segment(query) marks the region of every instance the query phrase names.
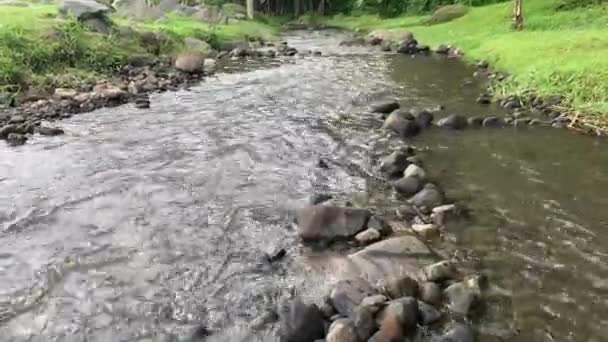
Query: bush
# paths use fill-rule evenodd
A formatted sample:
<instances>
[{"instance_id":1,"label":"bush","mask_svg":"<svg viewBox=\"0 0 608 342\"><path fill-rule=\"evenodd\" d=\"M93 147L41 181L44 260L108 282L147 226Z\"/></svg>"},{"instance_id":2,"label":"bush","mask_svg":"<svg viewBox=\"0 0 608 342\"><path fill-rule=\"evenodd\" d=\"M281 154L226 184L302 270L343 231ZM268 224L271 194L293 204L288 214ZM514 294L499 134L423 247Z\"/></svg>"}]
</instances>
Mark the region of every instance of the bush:
<instances>
[{"instance_id":1,"label":"bush","mask_svg":"<svg viewBox=\"0 0 608 342\"><path fill-rule=\"evenodd\" d=\"M439 8L434 12L429 20L429 23L434 24L448 22L463 16L467 13L468 9L465 5L456 4L454 5L450 5L444 6Z\"/></svg>"}]
</instances>

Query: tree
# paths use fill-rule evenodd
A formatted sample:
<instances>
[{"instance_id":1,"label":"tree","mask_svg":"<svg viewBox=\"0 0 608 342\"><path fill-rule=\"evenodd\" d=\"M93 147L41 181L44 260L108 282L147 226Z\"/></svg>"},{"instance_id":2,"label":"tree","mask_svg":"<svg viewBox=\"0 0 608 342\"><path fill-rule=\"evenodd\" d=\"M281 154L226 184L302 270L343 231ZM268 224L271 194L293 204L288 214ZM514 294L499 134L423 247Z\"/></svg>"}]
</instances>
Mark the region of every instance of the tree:
<instances>
[{"instance_id":1,"label":"tree","mask_svg":"<svg viewBox=\"0 0 608 342\"><path fill-rule=\"evenodd\" d=\"M517 30L522 30L524 26L523 7L523 0L514 0L513 22L513 28Z\"/></svg>"},{"instance_id":2,"label":"tree","mask_svg":"<svg viewBox=\"0 0 608 342\"><path fill-rule=\"evenodd\" d=\"M254 19L254 0L246 0L247 14L248 19Z\"/></svg>"}]
</instances>

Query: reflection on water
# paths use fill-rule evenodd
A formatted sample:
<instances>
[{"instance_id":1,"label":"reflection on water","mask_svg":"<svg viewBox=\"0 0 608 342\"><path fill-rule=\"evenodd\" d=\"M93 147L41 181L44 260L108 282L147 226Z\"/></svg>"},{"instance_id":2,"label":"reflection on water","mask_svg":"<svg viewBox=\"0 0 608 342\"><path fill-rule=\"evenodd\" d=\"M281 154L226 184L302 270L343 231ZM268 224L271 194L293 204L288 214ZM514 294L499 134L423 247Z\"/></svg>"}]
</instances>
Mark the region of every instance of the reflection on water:
<instances>
[{"instance_id":1,"label":"reflection on water","mask_svg":"<svg viewBox=\"0 0 608 342\"><path fill-rule=\"evenodd\" d=\"M217 341L256 340L275 341L273 326L254 332L247 325L294 291L310 298L319 298L330 275L311 271L316 265L306 262L309 252L298 244L289 228L289 210L301 204L314 192L361 193L380 188L366 177L377 157L385 153L386 140L378 129L380 121L364 112L368 102L386 96L399 96L404 106L419 107L446 105L446 111L481 116L497 110L473 103L480 86L464 84L473 72L453 61L374 54L367 49L338 47L339 35L310 31L289 38L295 47L323 50L324 57L302 58L280 65L239 67L207 80L189 92L168 93L152 97L152 109L143 112L127 106L81 115L62 123L67 136L35 139L28 145L14 149L0 146L0 341L141 341L160 331L184 336L201 322L217 333ZM432 174L448 189L448 193L473 208L473 223L450 227L443 240L471 266L488 272L492 286L480 327L483 341L605 341L608 334L608 249L603 242L607 233L608 156L602 142L549 129L510 130L505 129L450 133L432 130L414 140L419 147L430 147L425 157ZM277 266L264 263L263 255L280 247L288 249L288 258ZM329 171L315 168L319 156L332 161ZM378 202L378 195L372 195L364 201Z\"/></svg>"}]
</instances>

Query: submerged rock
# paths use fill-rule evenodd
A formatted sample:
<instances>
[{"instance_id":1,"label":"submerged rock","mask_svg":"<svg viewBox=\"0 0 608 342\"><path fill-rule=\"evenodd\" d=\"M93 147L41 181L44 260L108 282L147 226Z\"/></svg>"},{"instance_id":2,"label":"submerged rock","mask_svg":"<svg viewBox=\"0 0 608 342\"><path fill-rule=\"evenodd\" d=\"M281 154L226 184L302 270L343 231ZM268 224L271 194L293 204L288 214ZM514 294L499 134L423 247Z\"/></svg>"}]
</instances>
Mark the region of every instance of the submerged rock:
<instances>
[{"instance_id":1,"label":"submerged rock","mask_svg":"<svg viewBox=\"0 0 608 342\"><path fill-rule=\"evenodd\" d=\"M393 152L389 155L385 157L381 160L379 168L381 172L383 172L391 176L400 175L405 169L410 162L406 159L412 155L412 154L405 150L398 150Z\"/></svg>"},{"instance_id":2,"label":"submerged rock","mask_svg":"<svg viewBox=\"0 0 608 342\"><path fill-rule=\"evenodd\" d=\"M441 119L437 122L437 126L449 128L455 130L460 130L466 128L468 125L467 119L461 115L453 114Z\"/></svg>"},{"instance_id":3,"label":"submerged rock","mask_svg":"<svg viewBox=\"0 0 608 342\"><path fill-rule=\"evenodd\" d=\"M16 133L9 133L6 139L8 144L11 146L16 146L23 145L27 141L27 137L25 135Z\"/></svg>"},{"instance_id":4,"label":"submerged rock","mask_svg":"<svg viewBox=\"0 0 608 342\"><path fill-rule=\"evenodd\" d=\"M419 111L414 114L415 119L418 123L421 128L426 128L431 126L434 119L434 116L430 111L424 110L420 111Z\"/></svg>"},{"instance_id":5,"label":"submerged rock","mask_svg":"<svg viewBox=\"0 0 608 342\"><path fill-rule=\"evenodd\" d=\"M493 127L497 128L498 127L502 127L503 123L504 122L497 117L493 116L490 116L483 119L482 126L485 127Z\"/></svg>"},{"instance_id":6,"label":"submerged rock","mask_svg":"<svg viewBox=\"0 0 608 342\"><path fill-rule=\"evenodd\" d=\"M315 241L323 240L328 241L338 239L351 237L364 230L371 214L368 210L364 209L347 208L321 205L314 205L303 208L297 211L295 221L297 229L297 233L302 240Z\"/></svg>"},{"instance_id":7,"label":"submerged rock","mask_svg":"<svg viewBox=\"0 0 608 342\"><path fill-rule=\"evenodd\" d=\"M388 114L399 108L400 108L400 106L399 102L392 100L388 100L390 101L379 102L371 105L371 108L370 108L372 112L377 113Z\"/></svg>"}]
</instances>

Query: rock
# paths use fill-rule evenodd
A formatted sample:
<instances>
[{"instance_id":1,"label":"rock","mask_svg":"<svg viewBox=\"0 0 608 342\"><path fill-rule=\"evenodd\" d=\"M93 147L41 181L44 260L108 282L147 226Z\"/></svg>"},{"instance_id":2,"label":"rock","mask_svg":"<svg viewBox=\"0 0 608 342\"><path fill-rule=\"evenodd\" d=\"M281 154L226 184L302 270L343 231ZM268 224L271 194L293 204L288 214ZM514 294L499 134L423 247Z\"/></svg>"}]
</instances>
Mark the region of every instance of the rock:
<instances>
[{"instance_id":1,"label":"rock","mask_svg":"<svg viewBox=\"0 0 608 342\"><path fill-rule=\"evenodd\" d=\"M210 45L206 42L202 40L192 37L188 37L184 39L184 43L187 48L194 51L200 52L204 54L208 54L211 50L212 49Z\"/></svg>"},{"instance_id":2,"label":"rock","mask_svg":"<svg viewBox=\"0 0 608 342\"><path fill-rule=\"evenodd\" d=\"M73 89L63 88L56 88L53 95L54 98L62 100L63 99L72 99L78 95L77 91Z\"/></svg>"},{"instance_id":3,"label":"rock","mask_svg":"<svg viewBox=\"0 0 608 342\"><path fill-rule=\"evenodd\" d=\"M421 110L423 111L416 112L414 115L415 119L418 123L421 128L426 128L431 126L434 119L434 117L432 113L426 110Z\"/></svg>"},{"instance_id":4,"label":"rock","mask_svg":"<svg viewBox=\"0 0 608 342\"><path fill-rule=\"evenodd\" d=\"M304 240L331 240L351 237L364 230L370 216L370 212L365 209L345 208L332 206L314 205L303 208L297 211L296 216L297 234Z\"/></svg>"},{"instance_id":5,"label":"rock","mask_svg":"<svg viewBox=\"0 0 608 342\"><path fill-rule=\"evenodd\" d=\"M479 61L476 65L477 68L482 69L487 69L489 67L489 63L487 61L483 60Z\"/></svg>"},{"instance_id":6,"label":"rock","mask_svg":"<svg viewBox=\"0 0 608 342\"><path fill-rule=\"evenodd\" d=\"M397 299L403 297L416 297L418 290L418 282L414 279L406 275L391 277L385 282L384 286L384 290L390 298Z\"/></svg>"},{"instance_id":7,"label":"rock","mask_svg":"<svg viewBox=\"0 0 608 342\"><path fill-rule=\"evenodd\" d=\"M482 126L485 127L502 127L503 123L498 117L492 116L490 116L483 119Z\"/></svg>"},{"instance_id":8,"label":"rock","mask_svg":"<svg viewBox=\"0 0 608 342\"><path fill-rule=\"evenodd\" d=\"M17 129L15 133L22 134L33 134L34 132L34 124L27 122L17 126Z\"/></svg>"},{"instance_id":9,"label":"rock","mask_svg":"<svg viewBox=\"0 0 608 342\"><path fill-rule=\"evenodd\" d=\"M426 208L430 209L440 205L443 203L443 194L440 190L435 184L431 183L426 183L424 187L409 200L409 203L421 209Z\"/></svg>"},{"instance_id":10,"label":"rock","mask_svg":"<svg viewBox=\"0 0 608 342\"><path fill-rule=\"evenodd\" d=\"M317 50L313 51L313 56L322 56L322 52Z\"/></svg>"},{"instance_id":11,"label":"rock","mask_svg":"<svg viewBox=\"0 0 608 342\"><path fill-rule=\"evenodd\" d=\"M216 69L216 60L212 58L205 58L204 61L204 71L208 74L212 74Z\"/></svg>"},{"instance_id":12,"label":"rock","mask_svg":"<svg viewBox=\"0 0 608 342\"><path fill-rule=\"evenodd\" d=\"M390 301L384 309L380 311L377 318L379 325L382 325L382 321L387 317L396 316L406 332L413 327L414 329L418 321L418 301L412 297L404 297Z\"/></svg>"},{"instance_id":13,"label":"rock","mask_svg":"<svg viewBox=\"0 0 608 342\"><path fill-rule=\"evenodd\" d=\"M103 4L93 0L60 0L58 4L59 12L65 15L71 14L78 19L83 19L96 17L98 18L103 16L110 11L109 7Z\"/></svg>"},{"instance_id":14,"label":"rock","mask_svg":"<svg viewBox=\"0 0 608 342\"><path fill-rule=\"evenodd\" d=\"M521 127L528 126L531 120L530 118L518 118L513 121L513 126L516 127Z\"/></svg>"},{"instance_id":15,"label":"rock","mask_svg":"<svg viewBox=\"0 0 608 342\"><path fill-rule=\"evenodd\" d=\"M333 197L334 196L330 194L316 193L317 194L313 194L309 200L309 203L312 205L320 204L328 201L332 199Z\"/></svg>"},{"instance_id":16,"label":"rock","mask_svg":"<svg viewBox=\"0 0 608 342\"><path fill-rule=\"evenodd\" d=\"M409 165L408 165L403 174L403 177L412 177L416 178L420 180L425 180L426 178L426 173L424 169L419 166L415 164L411 164Z\"/></svg>"},{"instance_id":17,"label":"rock","mask_svg":"<svg viewBox=\"0 0 608 342\"><path fill-rule=\"evenodd\" d=\"M385 173L391 176L400 175L405 169L409 163L406 159L412 154L405 150L398 150L393 152L389 155L385 157L381 160L379 168L381 172Z\"/></svg>"},{"instance_id":18,"label":"rock","mask_svg":"<svg viewBox=\"0 0 608 342\"><path fill-rule=\"evenodd\" d=\"M25 122L26 120L24 116L20 115L14 115L10 118L9 123L12 124L21 124Z\"/></svg>"},{"instance_id":19,"label":"rock","mask_svg":"<svg viewBox=\"0 0 608 342\"><path fill-rule=\"evenodd\" d=\"M341 280L337 282L330 293L329 297L333 307L340 314L346 317L351 316L355 309L363 300L365 298L373 294L375 289L365 280L360 278L352 278L354 279Z\"/></svg>"},{"instance_id":20,"label":"rock","mask_svg":"<svg viewBox=\"0 0 608 342\"><path fill-rule=\"evenodd\" d=\"M397 133L400 137L404 138L408 138L416 135L421 131L419 124L414 120L409 119L404 117L397 109L391 113L384 122L383 127L385 129L389 129Z\"/></svg>"},{"instance_id":21,"label":"rock","mask_svg":"<svg viewBox=\"0 0 608 342\"><path fill-rule=\"evenodd\" d=\"M460 130L466 128L468 124L467 120L465 117L455 114L453 114L441 119L437 122L437 126L442 127L444 127L456 130Z\"/></svg>"},{"instance_id":22,"label":"rock","mask_svg":"<svg viewBox=\"0 0 608 342\"><path fill-rule=\"evenodd\" d=\"M188 52L186 53L182 53L178 55L176 59L174 64L175 68L183 72L190 73L195 73L203 71L204 61L204 56L199 53Z\"/></svg>"},{"instance_id":23,"label":"rock","mask_svg":"<svg viewBox=\"0 0 608 342\"><path fill-rule=\"evenodd\" d=\"M329 297L326 297L323 303L320 308L319 308L323 315L326 319L330 319L332 317L337 314L337 313L334 308Z\"/></svg>"},{"instance_id":24,"label":"rock","mask_svg":"<svg viewBox=\"0 0 608 342\"><path fill-rule=\"evenodd\" d=\"M374 305L363 305L363 304L354 309L352 317L358 341L367 341L376 329L376 324L374 318L375 313L379 310L379 307ZM372 297L366 297L367 299Z\"/></svg>"},{"instance_id":25,"label":"rock","mask_svg":"<svg viewBox=\"0 0 608 342\"><path fill-rule=\"evenodd\" d=\"M120 100L124 99L128 97L128 93L120 88L120 87L108 84L100 84L95 86L93 91L97 97L104 98L110 100Z\"/></svg>"},{"instance_id":26,"label":"rock","mask_svg":"<svg viewBox=\"0 0 608 342\"><path fill-rule=\"evenodd\" d=\"M148 97L146 96L142 96L144 97L138 97L135 101L135 107L139 109L145 109L150 108L150 101Z\"/></svg>"},{"instance_id":27,"label":"rock","mask_svg":"<svg viewBox=\"0 0 608 342\"><path fill-rule=\"evenodd\" d=\"M413 195L417 193L422 187L422 182L416 177L403 177L393 183L393 186L397 192L401 195L408 197Z\"/></svg>"},{"instance_id":28,"label":"rock","mask_svg":"<svg viewBox=\"0 0 608 342\"><path fill-rule=\"evenodd\" d=\"M378 308L382 305L388 301L387 297L383 295L373 295L371 296L366 297L361 301L360 306L363 306L361 307L368 306Z\"/></svg>"},{"instance_id":29,"label":"rock","mask_svg":"<svg viewBox=\"0 0 608 342\"><path fill-rule=\"evenodd\" d=\"M371 34L366 38L366 43L373 46L380 45L383 41L384 40L380 37L374 36Z\"/></svg>"},{"instance_id":30,"label":"rock","mask_svg":"<svg viewBox=\"0 0 608 342\"><path fill-rule=\"evenodd\" d=\"M287 253L285 249L283 248L279 248L279 249L271 253L266 255L267 259L268 262L272 263L280 260L285 257L286 253Z\"/></svg>"},{"instance_id":31,"label":"rock","mask_svg":"<svg viewBox=\"0 0 608 342\"><path fill-rule=\"evenodd\" d=\"M475 341L473 332L470 327L462 324L458 324L458 325L447 332L439 338L437 342L473 342Z\"/></svg>"},{"instance_id":32,"label":"rock","mask_svg":"<svg viewBox=\"0 0 608 342\"><path fill-rule=\"evenodd\" d=\"M367 226L369 228L375 229L376 230L383 236L389 235L393 232L392 231L391 227L387 224L386 224L385 220L378 216L372 216L369 220Z\"/></svg>"},{"instance_id":33,"label":"rock","mask_svg":"<svg viewBox=\"0 0 608 342\"><path fill-rule=\"evenodd\" d=\"M297 48L289 47L284 51L283 50L283 55L291 57L297 54L298 52Z\"/></svg>"},{"instance_id":34,"label":"rock","mask_svg":"<svg viewBox=\"0 0 608 342\"><path fill-rule=\"evenodd\" d=\"M413 219L413 218L417 217L418 213L414 207L412 205L408 204L401 204L397 210L397 215L398 217L408 221Z\"/></svg>"},{"instance_id":35,"label":"rock","mask_svg":"<svg viewBox=\"0 0 608 342\"><path fill-rule=\"evenodd\" d=\"M23 145L27 141L27 137L25 135L16 133L9 133L6 139L8 144L11 146L16 146Z\"/></svg>"},{"instance_id":36,"label":"rock","mask_svg":"<svg viewBox=\"0 0 608 342\"><path fill-rule=\"evenodd\" d=\"M50 127L40 126L35 128L35 132L39 133L40 135L49 136L55 136L64 134L64 132L62 129L55 127Z\"/></svg>"},{"instance_id":37,"label":"rock","mask_svg":"<svg viewBox=\"0 0 608 342\"><path fill-rule=\"evenodd\" d=\"M358 339L353 322L347 319L338 319L331 324L329 331L325 339L326 342L357 342Z\"/></svg>"},{"instance_id":38,"label":"rock","mask_svg":"<svg viewBox=\"0 0 608 342\"><path fill-rule=\"evenodd\" d=\"M367 341L370 342L398 342L403 341L405 333L404 334L404 329L400 321L398 316L394 315L387 315L381 321L379 330Z\"/></svg>"},{"instance_id":39,"label":"rock","mask_svg":"<svg viewBox=\"0 0 608 342\"><path fill-rule=\"evenodd\" d=\"M112 24L111 20L105 17L93 17L91 18L81 19L83 25L91 31L103 34L111 34Z\"/></svg>"},{"instance_id":40,"label":"rock","mask_svg":"<svg viewBox=\"0 0 608 342\"><path fill-rule=\"evenodd\" d=\"M136 95L139 93L139 89L135 82L133 81L132 81L128 84L127 89L127 90L130 95Z\"/></svg>"},{"instance_id":41,"label":"rock","mask_svg":"<svg viewBox=\"0 0 608 342\"><path fill-rule=\"evenodd\" d=\"M368 229L361 232L356 235L355 238L359 243L366 245L374 242L380 240L381 236L380 232L373 228L368 228Z\"/></svg>"},{"instance_id":42,"label":"rock","mask_svg":"<svg viewBox=\"0 0 608 342\"><path fill-rule=\"evenodd\" d=\"M450 51L450 47L446 45L442 44L435 48L435 53L440 54L442 54L447 55Z\"/></svg>"},{"instance_id":43,"label":"rock","mask_svg":"<svg viewBox=\"0 0 608 342\"><path fill-rule=\"evenodd\" d=\"M440 312L434 307L421 301L418 301L419 318L422 325L429 325L439 320L442 316Z\"/></svg>"},{"instance_id":44,"label":"rock","mask_svg":"<svg viewBox=\"0 0 608 342\"><path fill-rule=\"evenodd\" d=\"M372 105L370 109L373 113L377 113L388 114L400 108L400 104L396 101L392 100L388 100L390 101L379 102Z\"/></svg>"},{"instance_id":45,"label":"rock","mask_svg":"<svg viewBox=\"0 0 608 342\"><path fill-rule=\"evenodd\" d=\"M455 218L458 214L457 215L458 210L455 204L446 204L433 208L431 215L431 220L436 224L440 226L445 224L449 220Z\"/></svg>"},{"instance_id":46,"label":"rock","mask_svg":"<svg viewBox=\"0 0 608 342\"><path fill-rule=\"evenodd\" d=\"M438 282L454 279L458 277L458 273L454 265L450 262L445 260L433 264L428 266L423 269L424 274L427 281Z\"/></svg>"},{"instance_id":47,"label":"rock","mask_svg":"<svg viewBox=\"0 0 608 342\"><path fill-rule=\"evenodd\" d=\"M423 301L432 305L438 305L441 303L442 295L441 288L437 283L433 282L422 282L419 287L419 299Z\"/></svg>"},{"instance_id":48,"label":"rock","mask_svg":"<svg viewBox=\"0 0 608 342\"><path fill-rule=\"evenodd\" d=\"M447 298L448 306L451 312L467 316L472 306L477 302L481 295L480 282L480 276L474 276L468 278L461 282L455 283L444 290L444 297Z\"/></svg>"},{"instance_id":49,"label":"rock","mask_svg":"<svg viewBox=\"0 0 608 342\"><path fill-rule=\"evenodd\" d=\"M422 44L417 46L417 52L422 53L429 53L430 51L430 46Z\"/></svg>"},{"instance_id":50,"label":"rock","mask_svg":"<svg viewBox=\"0 0 608 342\"><path fill-rule=\"evenodd\" d=\"M17 126L14 124L9 124L0 128L0 139L5 139L7 138L9 134L18 132Z\"/></svg>"},{"instance_id":51,"label":"rock","mask_svg":"<svg viewBox=\"0 0 608 342\"><path fill-rule=\"evenodd\" d=\"M383 41L381 45L381 51L385 52L389 52L392 51L392 43L389 41Z\"/></svg>"},{"instance_id":52,"label":"rock","mask_svg":"<svg viewBox=\"0 0 608 342\"><path fill-rule=\"evenodd\" d=\"M411 156L407 158L407 161L412 164L417 165L421 167L422 167L423 163L422 164L422 159L418 156Z\"/></svg>"},{"instance_id":53,"label":"rock","mask_svg":"<svg viewBox=\"0 0 608 342\"><path fill-rule=\"evenodd\" d=\"M413 231L420 235L421 236L426 239L428 239L433 238L440 235L439 228L434 224L413 224L411 227Z\"/></svg>"},{"instance_id":54,"label":"rock","mask_svg":"<svg viewBox=\"0 0 608 342\"><path fill-rule=\"evenodd\" d=\"M325 338L325 331L323 315L315 304L305 304L299 299L295 299L288 307L279 314L280 320L279 331L280 341L285 342L308 342Z\"/></svg>"},{"instance_id":55,"label":"rock","mask_svg":"<svg viewBox=\"0 0 608 342\"><path fill-rule=\"evenodd\" d=\"M483 123L483 119L478 117L469 117L467 120L468 126L475 128L477 128L481 127Z\"/></svg>"}]
</instances>

